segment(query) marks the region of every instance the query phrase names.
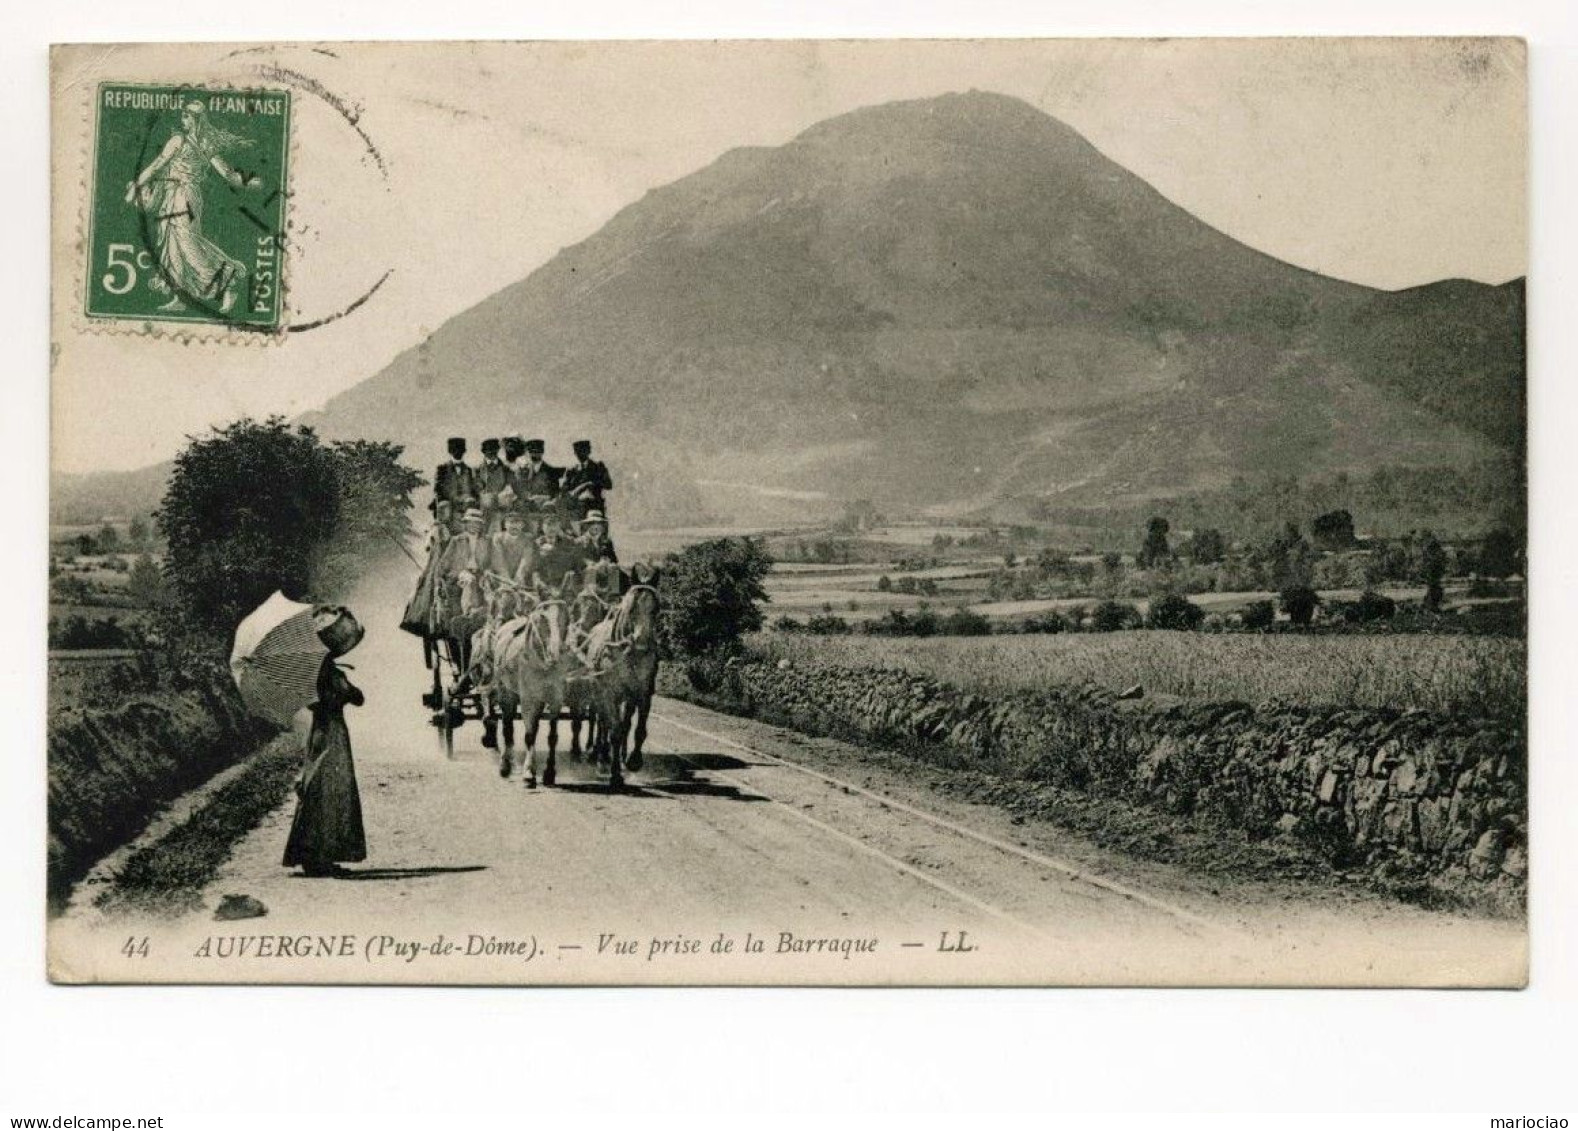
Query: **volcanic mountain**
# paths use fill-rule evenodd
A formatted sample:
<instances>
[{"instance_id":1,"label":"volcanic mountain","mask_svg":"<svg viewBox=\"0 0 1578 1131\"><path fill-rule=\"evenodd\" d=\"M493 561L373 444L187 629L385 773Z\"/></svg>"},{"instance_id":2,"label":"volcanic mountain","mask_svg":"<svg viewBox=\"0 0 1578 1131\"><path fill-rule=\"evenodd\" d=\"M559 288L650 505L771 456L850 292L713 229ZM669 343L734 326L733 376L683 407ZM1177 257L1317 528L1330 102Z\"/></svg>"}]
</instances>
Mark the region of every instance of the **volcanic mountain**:
<instances>
[{"instance_id":1,"label":"volcanic mountain","mask_svg":"<svg viewBox=\"0 0 1578 1131\"><path fill-rule=\"evenodd\" d=\"M1520 454L1523 430L1523 281L1494 286L1455 280L1389 293L1324 277L1264 255L1209 227L1107 158L1069 127L1014 98L974 92L872 107L824 121L780 147L739 149L626 207L593 236L446 324L374 377L332 400L312 421L328 435L397 438L437 462L443 437L528 429L567 442L570 432L591 434L634 492L621 500L625 520L679 519L700 510L742 519L861 496L892 510L988 513L1033 499L1102 507L1214 488L1238 476L1358 474L1382 465L1443 467Z\"/></svg>"}]
</instances>

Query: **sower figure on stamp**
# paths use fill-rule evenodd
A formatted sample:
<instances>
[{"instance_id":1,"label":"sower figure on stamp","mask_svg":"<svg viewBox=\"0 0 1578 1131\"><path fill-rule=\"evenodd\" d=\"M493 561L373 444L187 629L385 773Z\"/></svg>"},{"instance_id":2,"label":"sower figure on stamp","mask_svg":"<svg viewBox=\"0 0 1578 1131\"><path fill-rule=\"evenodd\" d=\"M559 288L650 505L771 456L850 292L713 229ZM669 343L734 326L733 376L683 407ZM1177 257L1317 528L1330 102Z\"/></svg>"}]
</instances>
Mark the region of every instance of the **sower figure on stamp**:
<instances>
[{"instance_id":1,"label":"sower figure on stamp","mask_svg":"<svg viewBox=\"0 0 1578 1131\"><path fill-rule=\"evenodd\" d=\"M154 290L172 295L161 311L185 310L186 299L217 304L221 313L229 313L244 288L247 268L204 235L203 228L205 174L211 170L218 173L233 189L256 188L257 178L242 175L226 161L225 152L251 146L251 142L211 123L201 101L191 101L182 107L179 129L173 133L157 156L127 186L124 201L139 208L151 226L153 249L159 266L149 284Z\"/></svg>"},{"instance_id":2,"label":"sower figure on stamp","mask_svg":"<svg viewBox=\"0 0 1578 1131\"><path fill-rule=\"evenodd\" d=\"M490 438L482 441L481 446L484 461L473 473L478 502L483 514L485 534L490 537L503 529L503 515L508 502L514 498L508 470L499 458L500 443L498 439Z\"/></svg>"},{"instance_id":3,"label":"sower figure on stamp","mask_svg":"<svg viewBox=\"0 0 1578 1131\"><path fill-rule=\"evenodd\" d=\"M577 462L564 471L561 490L572 506L570 518L583 521L590 512L597 511L607 515L605 493L614 487L606 464L591 458L591 441L583 439L572 443Z\"/></svg>"},{"instance_id":4,"label":"sower figure on stamp","mask_svg":"<svg viewBox=\"0 0 1578 1131\"><path fill-rule=\"evenodd\" d=\"M434 508L436 514L436 503L441 500L449 504L452 524L468 509L476 503L477 495L474 469L464 461L467 448L465 438L449 438L447 446L451 460L437 467L434 478ZM451 533L456 532L451 525Z\"/></svg>"}]
</instances>

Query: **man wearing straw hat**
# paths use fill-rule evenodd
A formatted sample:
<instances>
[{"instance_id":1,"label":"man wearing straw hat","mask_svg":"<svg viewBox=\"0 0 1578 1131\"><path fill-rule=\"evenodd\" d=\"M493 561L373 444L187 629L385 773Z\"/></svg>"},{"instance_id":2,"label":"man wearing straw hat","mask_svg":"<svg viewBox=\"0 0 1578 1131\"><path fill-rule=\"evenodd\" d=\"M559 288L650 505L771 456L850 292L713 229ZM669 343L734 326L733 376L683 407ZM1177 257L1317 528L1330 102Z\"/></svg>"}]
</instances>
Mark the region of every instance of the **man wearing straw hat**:
<instances>
[{"instance_id":1,"label":"man wearing straw hat","mask_svg":"<svg viewBox=\"0 0 1578 1131\"><path fill-rule=\"evenodd\" d=\"M440 567L440 575L445 578L455 578L460 584L462 613L472 613L482 606L481 581L489 560L489 546L483 534L484 521L481 509L473 504L464 513L461 532L448 541Z\"/></svg>"}]
</instances>

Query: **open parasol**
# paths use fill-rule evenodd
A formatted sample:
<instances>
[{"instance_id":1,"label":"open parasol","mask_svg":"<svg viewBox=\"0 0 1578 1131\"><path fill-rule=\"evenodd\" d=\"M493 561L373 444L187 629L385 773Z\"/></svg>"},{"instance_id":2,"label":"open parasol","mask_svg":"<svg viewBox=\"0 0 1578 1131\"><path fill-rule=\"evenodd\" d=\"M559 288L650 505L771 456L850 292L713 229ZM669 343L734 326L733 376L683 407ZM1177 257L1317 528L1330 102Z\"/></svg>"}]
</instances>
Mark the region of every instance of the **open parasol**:
<instances>
[{"instance_id":1,"label":"open parasol","mask_svg":"<svg viewBox=\"0 0 1578 1131\"><path fill-rule=\"evenodd\" d=\"M246 705L253 713L281 725L289 725L296 712L316 700L318 672L329 649L319 637L314 620L314 606L292 601L277 591L238 625L230 662L231 673Z\"/></svg>"}]
</instances>

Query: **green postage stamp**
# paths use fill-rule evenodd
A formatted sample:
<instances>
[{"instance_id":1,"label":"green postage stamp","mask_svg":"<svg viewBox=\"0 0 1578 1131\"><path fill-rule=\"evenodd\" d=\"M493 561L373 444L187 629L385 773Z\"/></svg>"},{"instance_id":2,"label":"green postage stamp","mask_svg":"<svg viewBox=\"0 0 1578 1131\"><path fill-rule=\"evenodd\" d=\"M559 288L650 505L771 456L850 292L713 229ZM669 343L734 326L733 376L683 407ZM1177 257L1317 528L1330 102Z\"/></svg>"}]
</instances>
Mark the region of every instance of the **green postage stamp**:
<instances>
[{"instance_id":1,"label":"green postage stamp","mask_svg":"<svg viewBox=\"0 0 1578 1131\"><path fill-rule=\"evenodd\" d=\"M92 319L203 323L268 333L282 328L285 310L282 291L291 97L285 90L248 90L104 83L97 92L85 313Z\"/></svg>"}]
</instances>

